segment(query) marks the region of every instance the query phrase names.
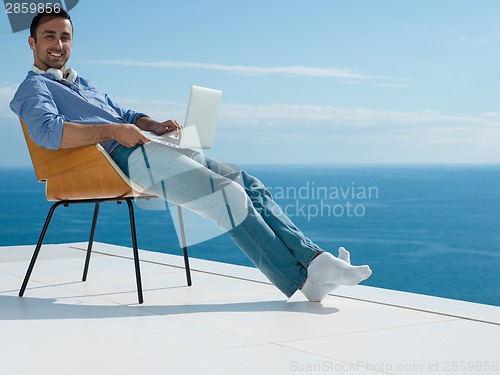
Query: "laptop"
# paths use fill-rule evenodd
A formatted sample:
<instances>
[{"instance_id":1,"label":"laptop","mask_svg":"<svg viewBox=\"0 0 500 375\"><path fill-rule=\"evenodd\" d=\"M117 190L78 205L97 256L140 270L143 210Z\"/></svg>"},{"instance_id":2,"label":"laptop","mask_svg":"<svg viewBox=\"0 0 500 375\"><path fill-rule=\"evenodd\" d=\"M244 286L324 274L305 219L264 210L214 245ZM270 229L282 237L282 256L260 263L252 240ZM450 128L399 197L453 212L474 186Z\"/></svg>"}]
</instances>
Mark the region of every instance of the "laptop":
<instances>
[{"instance_id":1,"label":"laptop","mask_svg":"<svg viewBox=\"0 0 500 375\"><path fill-rule=\"evenodd\" d=\"M211 148L213 139L215 133L216 121L221 100L222 91L196 86L192 86L185 121L182 130L168 133L160 136L152 132L143 132L151 141L167 145L171 147L182 148L206 149Z\"/></svg>"}]
</instances>

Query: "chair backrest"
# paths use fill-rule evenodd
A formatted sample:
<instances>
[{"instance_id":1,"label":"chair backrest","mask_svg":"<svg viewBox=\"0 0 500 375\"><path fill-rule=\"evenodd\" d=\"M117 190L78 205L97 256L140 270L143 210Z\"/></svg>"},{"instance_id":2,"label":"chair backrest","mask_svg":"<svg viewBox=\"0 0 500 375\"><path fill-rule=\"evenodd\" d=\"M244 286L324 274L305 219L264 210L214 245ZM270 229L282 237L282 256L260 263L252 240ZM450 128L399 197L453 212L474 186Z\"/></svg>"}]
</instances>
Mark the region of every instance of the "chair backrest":
<instances>
[{"instance_id":1,"label":"chair backrest","mask_svg":"<svg viewBox=\"0 0 500 375\"><path fill-rule=\"evenodd\" d=\"M27 131L25 124L21 118L21 124L34 169L38 181L46 183L46 200L64 200L108 198L138 196L142 189L133 185L100 145L92 145L70 149L50 150L40 147L34 143Z\"/></svg>"}]
</instances>

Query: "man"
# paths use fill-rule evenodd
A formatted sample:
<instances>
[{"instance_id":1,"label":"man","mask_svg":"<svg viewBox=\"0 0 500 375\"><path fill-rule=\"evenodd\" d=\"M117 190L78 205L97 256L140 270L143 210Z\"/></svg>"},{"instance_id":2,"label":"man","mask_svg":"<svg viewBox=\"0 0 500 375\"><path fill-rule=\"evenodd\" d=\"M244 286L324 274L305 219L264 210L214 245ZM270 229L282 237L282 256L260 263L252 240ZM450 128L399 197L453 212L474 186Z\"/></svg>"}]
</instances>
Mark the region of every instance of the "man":
<instances>
[{"instance_id":1,"label":"man","mask_svg":"<svg viewBox=\"0 0 500 375\"><path fill-rule=\"evenodd\" d=\"M180 130L181 126L174 120L158 122L144 114L122 108L106 95L66 66L72 51L73 26L70 17L64 10L58 13L39 13L32 21L28 43L34 54L34 66L18 89L11 103L11 109L24 120L31 138L40 146L50 149L69 148L100 143L128 176L140 185L149 186L148 190L169 201L187 208L212 221L221 228L225 229L233 240L260 270L288 297L300 289L310 301L321 301L338 285L355 285L369 277L372 273L368 266L351 266L348 251L340 247L338 258L321 249L303 234L286 216L272 198L270 193L259 180L243 171L233 169L192 150L181 150L151 142L141 131L146 130L160 134ZM225 196L223 201L219 200L221 190Z\"/></svg>"}]
</instances>

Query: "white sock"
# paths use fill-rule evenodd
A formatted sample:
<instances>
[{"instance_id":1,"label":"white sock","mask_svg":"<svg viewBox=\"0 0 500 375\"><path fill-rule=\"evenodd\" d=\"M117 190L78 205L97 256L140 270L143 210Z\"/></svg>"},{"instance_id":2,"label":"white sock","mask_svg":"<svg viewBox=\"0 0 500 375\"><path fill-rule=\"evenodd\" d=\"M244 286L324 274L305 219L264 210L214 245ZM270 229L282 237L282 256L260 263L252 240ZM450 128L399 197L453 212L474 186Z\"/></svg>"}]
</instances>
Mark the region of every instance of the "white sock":
<instances>
[{"instance_id":1,"label":"white sock","mask_svg":"<svg viewBox=\"0 0 500 375\"><path fill-rule=\"evenodd\" d=\"M331 253L325 252L319 255L311 262L307 268L308 273L308 277L301 290L308 300L314 302L318 302L322 300L339 285L355 285L368 278L372 273L371 269L367 266L354 266L350 265L350 253L342 246L339 250L339 258L335 257Z\"/></svg>"},{"instance_id":2,"label":"white sock","mask_svg":"<svg viewBox=\"0 0 500 375\"><path fill-rule=\"evenodd\" d=\"M338 250L339 253L338 258L349 264L350 264L350 254L344 247L340 247ZM330 287L328 292L326 293L324 297L321 298L321 301L328 294L335 290L340 285L334 284L329 284ZM328 289L326 286L325 289Z\"/></svg>"},{"instance_id":3,"label":"white sock","mask_svg":"<svg viewBox=\"0 0 500 375\"><path fill-rule=\"evenodd\" d=\"M339 253L338 258L344 261L349 264L351 264L350 259L350 253L343 247L339 247L338 251Z\"/></svg>"}]
</instances>

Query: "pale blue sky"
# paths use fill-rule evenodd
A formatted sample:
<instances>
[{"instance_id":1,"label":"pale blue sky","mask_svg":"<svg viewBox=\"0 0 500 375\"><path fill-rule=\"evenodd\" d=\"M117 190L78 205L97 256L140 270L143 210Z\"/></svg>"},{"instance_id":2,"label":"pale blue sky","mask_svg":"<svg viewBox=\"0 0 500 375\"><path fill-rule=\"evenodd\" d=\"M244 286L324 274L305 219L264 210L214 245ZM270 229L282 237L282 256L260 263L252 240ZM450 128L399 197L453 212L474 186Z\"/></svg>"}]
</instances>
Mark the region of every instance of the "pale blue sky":
<instances>
[{"instance_id":1,"label":"pale blue sky","mask_svg":"<svg viewBox=\"0 0 500 375\"><path fill-rule=\"evenodd\" d=\"M158 120L173 118L183 121L190 86L194 84L224 90L214 148L208 153L225 161L247 164L258 163L500 163L500 75L497 67L500 60L500 2L495 0L404 0L298 1L292 0L210 1L81 0L71 12L75 29L72 57L68 65L106 91L119 103L147 113ZM4 12L0 17L1 62L0 77L0 166L29 165L29 159L17 120L8 107L10 99L32 64L32 54L27 45L28 31L12 34Z\"/></svg>"}]
</instances>

